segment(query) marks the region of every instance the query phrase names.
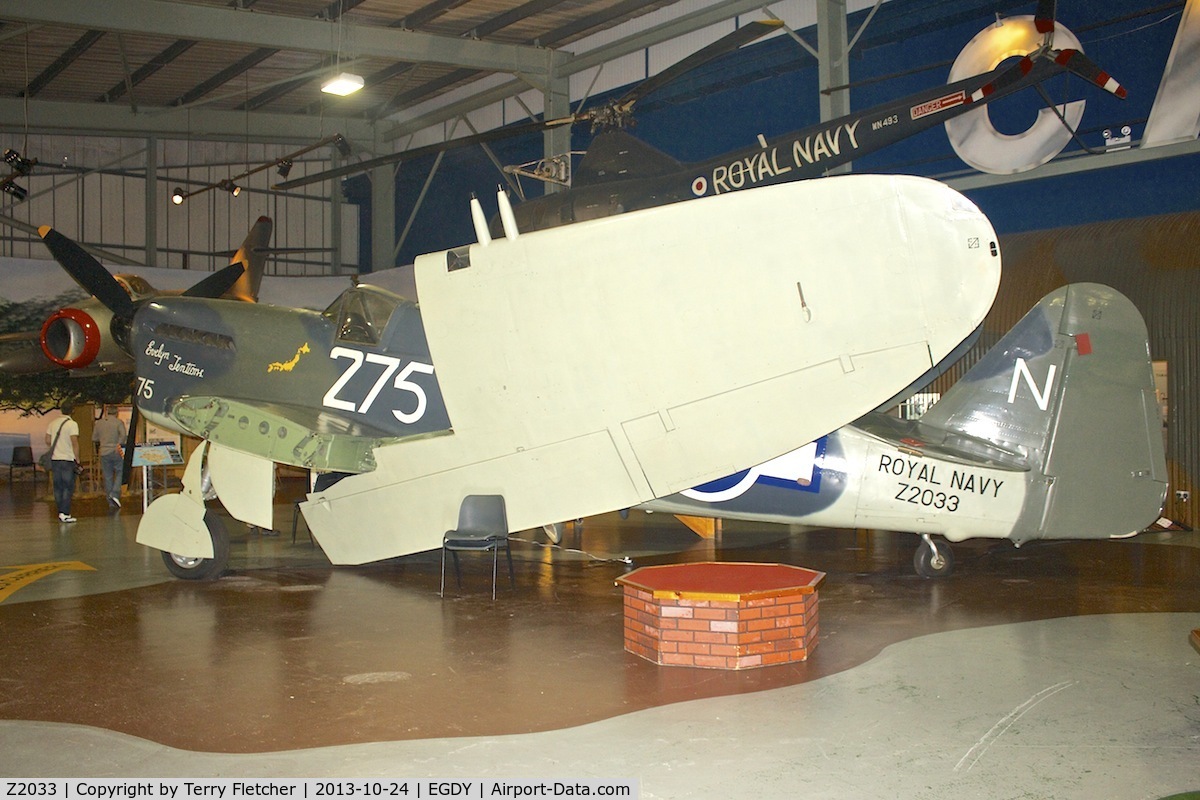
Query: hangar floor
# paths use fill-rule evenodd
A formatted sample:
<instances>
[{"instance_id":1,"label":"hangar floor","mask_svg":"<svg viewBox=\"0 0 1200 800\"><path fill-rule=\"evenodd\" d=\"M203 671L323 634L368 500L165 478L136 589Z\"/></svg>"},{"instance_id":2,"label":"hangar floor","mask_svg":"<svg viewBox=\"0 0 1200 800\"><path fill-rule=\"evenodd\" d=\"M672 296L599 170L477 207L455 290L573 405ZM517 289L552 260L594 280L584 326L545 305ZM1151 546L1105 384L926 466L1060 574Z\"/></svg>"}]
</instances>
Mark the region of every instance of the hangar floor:
<instances>
[{"instance_id":1,"label":"hangar floor","mask_svg":"<svg viewBox=\"0 0 1200 800\"><path fill-rule=\"evenodd\" d=\"M642 797L1053 797L1160 798L1200 787L1200 656L1188 645L1189 630L1200 626L1200 533L1154 534L1117 542L959 544L957 573L942 581L920 581L911 571L916 538L897 534L790 530L783 526L731 524L717 543L701 542L668 516L636 513L590 519L554 549L529 531L513 544L517 585L491 602L489 565L479 556L464 559L464 588L438 598L439 560L436 552L357 568L331 567L303 533L292 543L290 503L276 507L277 536L235 526L231 574L207 584L172 580L155 552L135 545L136 511L109 513L99 497L76 498L77 525L59 525L40 485L20 479L0 490L0 759L0 775L11 777L328 777L638 779ZM827 572L820 596L820 642L807 663L733 673L655 666L622 651L620 576L627 555L636 566L686 560L777 561Z\"/></svg>"}]
</instances>

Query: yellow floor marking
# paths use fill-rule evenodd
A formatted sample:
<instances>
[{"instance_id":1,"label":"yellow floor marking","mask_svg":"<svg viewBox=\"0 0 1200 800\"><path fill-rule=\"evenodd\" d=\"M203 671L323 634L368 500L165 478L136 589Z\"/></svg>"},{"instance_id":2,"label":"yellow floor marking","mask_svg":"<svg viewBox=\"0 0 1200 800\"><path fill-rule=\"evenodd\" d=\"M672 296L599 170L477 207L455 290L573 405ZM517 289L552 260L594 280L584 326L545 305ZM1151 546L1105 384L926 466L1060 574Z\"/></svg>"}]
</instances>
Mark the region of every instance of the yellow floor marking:
<instances>
[{"instance_id":1,"label":"yellow floor marking","mask_svg":"<svg viewBox=\"0 0 1200 800\"><path fill-rule=\"evenodd\" d=\"M0 567L0 570L13 570L0 576L0 603L5 600L16 591L40 578L62 570L89 571L96 569L79 561L68 561L26 565L18 565L6 567Z\"/></svg>"}]
</instances>

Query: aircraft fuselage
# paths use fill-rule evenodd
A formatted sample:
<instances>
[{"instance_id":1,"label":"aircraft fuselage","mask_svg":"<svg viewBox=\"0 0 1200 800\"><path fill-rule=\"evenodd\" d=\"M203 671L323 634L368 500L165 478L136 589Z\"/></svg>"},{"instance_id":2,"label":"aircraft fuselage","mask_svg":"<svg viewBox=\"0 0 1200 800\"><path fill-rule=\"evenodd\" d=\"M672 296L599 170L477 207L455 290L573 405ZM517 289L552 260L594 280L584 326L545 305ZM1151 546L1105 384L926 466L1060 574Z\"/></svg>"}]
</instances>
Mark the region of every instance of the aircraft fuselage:
<instances>
[{"instance_id":1,"label":"aircraft fuselage","mask_svg":"<svg viewBox=\"0 0 1200 800\"><path fill-rule=\"evenodd\" d=\"M1021 517L1031 473L1021 469L1001 469L940 459L905 449L850 425L788 454L738 474L645 505L647 509L685 515L708 516L820 527L894 530L941 535L952 542L972 538L1010 538Z\"/></svg>"},{"instance_id":2,"label":"aircraft fuselage","mask_svg":"<svg viewBox=\"0 0 1200 800\"><path fill-rule=\"evenodd\" d=\"M781 183L825 176L836 168L961 115L1062 73L1066 67L1051 58L1030 59L1028 71L981 96L981 87L990 86L1009 71L1008 65L950 84L942 85L884 104L769 139L752 146L700 162L681 164L619 130L602 132L594 139L569 191L533 198L515 207L516 219L523 230L534 230L708 196Z\"/></svg>"},{"instance_id":3,"label":"aircraft fuselage","mask_svg":"<svg viewBox=\"0 0 1200 800\"><path fill-rule=\"evenodd\" d=\"M232 448L296 466L358 473L374 468L372 449L385 443L448 430L449 424L416 305L382 290L362 286L348 291L326 313L246 303L179 298L151 301L137 311L133 333L139 409L150 419Z\"/></svg>"},{"instance_id":4,"label":"aircraft fuselage","mask_svg":"<svg viewBox=\"0 0 1200 800\"><path fill-rule=\"evenodd\" d=\"M692 516L753 520L823 527L900 530L959 541L970 538L1007 538L1016 543L1045 538L1096 539L1127 536L1150 525L1161 510L1167 491L1167 470L1145 323L1131 301L1108 286L1072 283L1049 294L916 421L875 412L782 457L644 505L649 510Z\"/></svg>"},{"instance_id":5,"label":"aircraft fuselage","mask_svg":"<svg viewBox=\"0 0 1200 800\"><path fill-rule=\"evenodd\" d=\"M186 298L157 300L136 312L133 337L143 410L233 451L272 461L356 473L312 496L301 506L309 526L333 563L360 563L437 547L466 494L502 494L512 531L611 510L667 495L779 455L789 442L808 441L872 410L941 360L981 323L999 286L1000 259L994 232L984 215L963 196L932 180L897 176L848 176L731 193L428 254L414 264L420 308L382 290L350 289L325 315ZM197 508L195 541L160 544L144 522L138 540L186 555L211 555ZM213 485L238 485L213 472Z\"/></svg>"}]
</instances>

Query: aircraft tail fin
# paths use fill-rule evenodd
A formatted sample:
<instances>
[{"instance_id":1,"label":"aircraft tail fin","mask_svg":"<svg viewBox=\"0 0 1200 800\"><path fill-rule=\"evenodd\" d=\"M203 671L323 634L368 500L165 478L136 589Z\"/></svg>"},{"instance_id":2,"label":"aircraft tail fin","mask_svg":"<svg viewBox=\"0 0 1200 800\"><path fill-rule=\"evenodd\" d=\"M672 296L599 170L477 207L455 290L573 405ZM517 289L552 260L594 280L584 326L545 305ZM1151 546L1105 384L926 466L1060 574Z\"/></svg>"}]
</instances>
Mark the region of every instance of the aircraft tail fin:
<instances>
[{"instance_id":1,"label":"aircraft tail fin","mask_svg":"<svg viewBox=\"0 0 1200 800\"><path fill-rule=\"evenodd\" d=\"M989 441L1014 454L1042 476L1035 489L1043 493L1045 502L1025 505L1039 508L1040 520L1024 520L1032 538L1102 538L1136 532L1154 520L1165 498L1167 480L1161 417L1156 399L1145 322L1133 304L1116 290L1097 284L1082 283L1062 287L1046 296L919 420L921 430L935 429L966 441Z\"/></svg>"},{"instance_id":2,"label":"aircraft tail fin","mask_svg":"<svg viewBox=\"0 0 1200 800\"><path fill-rule=\"evenodd\" d=\"M230 264L241 264L244 269L242 276L223 296L227 299L233 299L250 302L256 302L261 284L268 252L267 248L273 229L272 219L261 215L250 230L231 260Z\"/></svg>"}]
</instances>

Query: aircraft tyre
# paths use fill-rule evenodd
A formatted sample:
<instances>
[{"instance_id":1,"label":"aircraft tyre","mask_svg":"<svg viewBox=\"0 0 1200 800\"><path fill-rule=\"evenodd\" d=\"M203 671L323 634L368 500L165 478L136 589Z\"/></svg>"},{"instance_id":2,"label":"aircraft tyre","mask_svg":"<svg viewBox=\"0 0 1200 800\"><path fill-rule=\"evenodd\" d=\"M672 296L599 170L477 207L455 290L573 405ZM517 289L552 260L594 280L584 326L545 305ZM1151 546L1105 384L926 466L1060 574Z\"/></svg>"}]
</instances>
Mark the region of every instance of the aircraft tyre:
<instances>
[{"instance_id":1,"label":"aircraft tyre","mask_svg":"<svg viewBox=\"0 0 1200 800\"><path fill-rule=\"evenodd\" d=\"M914 554L913 562L916 573L923 579L941 578L949 576L954 571L954 556L953 551L948 543L944 541L935 542L926 536Z\"/></svg>"},{"instance_id":2,"label":"aircraft tyre","mask_svg":"<svg viewBox=\"0 0 1200 800\"><path fill-rule=\"evenodd\" d=\"M177 578L188 580L209 580L219 576L228 568L230 546L228 533L223 522L211 509L204 514L204 521L212 540L214 554L213 558L187 557L163 551L162 558L169 572Z\"/></svg>"}]
</instances>

